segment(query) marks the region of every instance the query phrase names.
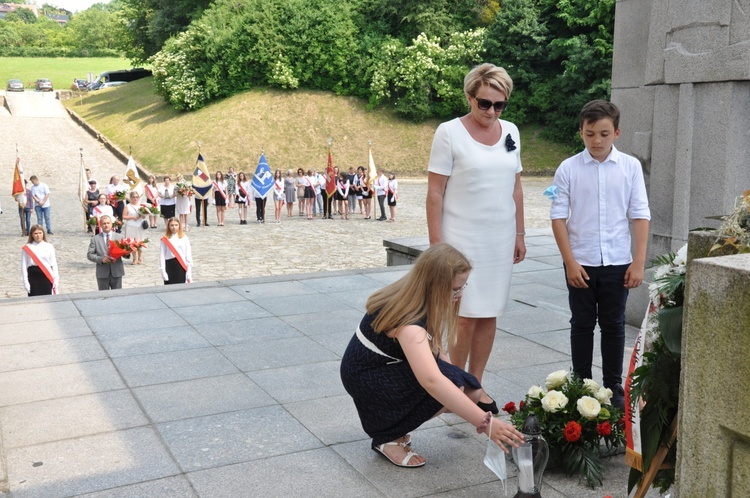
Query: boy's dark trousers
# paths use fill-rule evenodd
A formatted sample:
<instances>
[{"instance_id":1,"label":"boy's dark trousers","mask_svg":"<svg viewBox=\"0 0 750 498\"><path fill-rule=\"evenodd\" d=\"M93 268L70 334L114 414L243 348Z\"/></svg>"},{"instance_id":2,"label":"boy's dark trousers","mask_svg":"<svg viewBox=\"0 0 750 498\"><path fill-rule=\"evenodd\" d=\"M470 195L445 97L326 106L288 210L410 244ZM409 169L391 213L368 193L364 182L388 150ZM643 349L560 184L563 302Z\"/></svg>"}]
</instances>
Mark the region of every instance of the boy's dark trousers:
<instances>
[{"instance_id":1,"label":"boy's dark trousers","mask_svg":"<svg viewBox=\"0 0 750 498\"><path fill-rule=\"evenodd\" d=\"M572 315L570 336L573 371L583 379L592 378L592 360L594 344L594 329L598 321L601 333L601 349L603 382L604 386L614 390L615 386L622 383L622 377L625 335L625 310L628 292L624 285L624 276L630 264L606 266L582 266L590 278L585 289L575 288L567 284L569 292L569 303Z\"/></svg>"}]
</instances>

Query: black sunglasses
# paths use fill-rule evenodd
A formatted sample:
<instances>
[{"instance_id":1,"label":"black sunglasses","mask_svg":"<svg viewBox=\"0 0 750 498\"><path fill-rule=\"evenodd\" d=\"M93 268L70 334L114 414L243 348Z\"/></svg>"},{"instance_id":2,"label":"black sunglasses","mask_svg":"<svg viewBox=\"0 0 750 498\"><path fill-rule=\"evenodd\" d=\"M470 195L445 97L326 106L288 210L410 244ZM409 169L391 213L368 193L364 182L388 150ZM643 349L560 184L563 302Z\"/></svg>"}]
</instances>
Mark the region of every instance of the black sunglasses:
<instances>
[{"instance_id":1,"label":"black sunglasses","mask_svg":"<svg viewBox=\"0 0 750 498\"><path fill-rule=\"evenodd\" d=\"M489 100L475 97L479 109L485 111L493 107L495 112L499 113L505 110L507 106L508 102L506 101L499 101L493 102Z\"/></svg>"}]
</instances>

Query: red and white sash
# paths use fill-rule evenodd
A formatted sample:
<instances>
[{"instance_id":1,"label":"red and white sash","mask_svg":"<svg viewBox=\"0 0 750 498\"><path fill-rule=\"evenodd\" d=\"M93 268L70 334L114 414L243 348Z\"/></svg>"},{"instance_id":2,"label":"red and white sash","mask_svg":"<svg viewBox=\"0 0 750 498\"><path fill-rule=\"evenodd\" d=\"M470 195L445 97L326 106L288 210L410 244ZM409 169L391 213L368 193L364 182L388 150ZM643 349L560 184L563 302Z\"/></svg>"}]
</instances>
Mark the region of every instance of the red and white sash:
<instances>
[{"instance_id":1,"label":"red and white sash","mask_svg":"<svg viewBox=\"0 0 750 498\"><path fill-rule=\"evenodd\" d=\"M239 189L246 200L246 202L249 202L249 195L245 188L243 187L242 182L238 182L237 184Z\"/></svg>"},{"instance_id":2,"label":"red and white sash","mask_svg":"<svg viewBox=\"0 0 750 498\"><path fill-rule=\"evenodd\" d=\"M187 264L184 260L182 256L167 237L163 236L161 240L164 244L171 252L175 257L175 258L187 274L188 268ZM186 282L191 284L191 280L187 279Z\"/></svg>"},{"instance_id":3,"label":"red and white sash","mask_svg":"<svg viewBox=\"0 0 750 498\"><path fill-rule=\"evenodd\" d=\"M147 197L152 204L152 205L156 206L158 203L158 190L154 189L153 187L149 185L145 185L145 189L147 193Z\"/></svg>"},{"instance_id":4,"label":"red and white sash","mask_svg":"<svg viewBox=\"0 0 750 498\"><path fill-rule=\"evenodd\" d=\"M22 248L34 262L41 270L46 277L53 286L52 291L53 294L57 294L57 291L54 286L54 278L52 275L51 271L39 258L31 248L28 244Z\"/></svg>"},{"instance_id":5,"label":"red and white sash","mask_svg":"<svg viewBox=\"0 0 750 498\"><path fill-rule=\"evenodd\" d=\"M225 192L223 190L217 183L216 181L213 181L212 184L217 191L221 194L225 201L227 200L227 196Z\"/></svg>"}]
</instances>

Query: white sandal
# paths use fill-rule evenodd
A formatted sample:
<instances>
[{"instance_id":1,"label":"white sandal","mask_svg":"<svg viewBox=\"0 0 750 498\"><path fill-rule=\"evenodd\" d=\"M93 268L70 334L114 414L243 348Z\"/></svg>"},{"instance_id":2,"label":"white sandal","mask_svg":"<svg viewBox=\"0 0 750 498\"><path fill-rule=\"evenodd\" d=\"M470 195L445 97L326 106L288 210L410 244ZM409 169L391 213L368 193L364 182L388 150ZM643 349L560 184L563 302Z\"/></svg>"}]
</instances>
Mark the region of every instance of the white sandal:
<instances>
[{"instance_id":1,"label":"white sandal","mask_svg":"<svg viewBox=\"0 0 750 498\"><path fill-rule=\"evenodd\" d=\"M407 434L402 442L391 441L372 448L373 450L382 455L393 464L399 467L406 468L416 468L424 466L426 462L422 462L414 465L407 465L413 456L419 456L418 454L410 449L411 438L409 434ZM402 446L407 452L407 453L400 463L393 459L384 452L384 446Z\"/></svg>"}]
</instances>

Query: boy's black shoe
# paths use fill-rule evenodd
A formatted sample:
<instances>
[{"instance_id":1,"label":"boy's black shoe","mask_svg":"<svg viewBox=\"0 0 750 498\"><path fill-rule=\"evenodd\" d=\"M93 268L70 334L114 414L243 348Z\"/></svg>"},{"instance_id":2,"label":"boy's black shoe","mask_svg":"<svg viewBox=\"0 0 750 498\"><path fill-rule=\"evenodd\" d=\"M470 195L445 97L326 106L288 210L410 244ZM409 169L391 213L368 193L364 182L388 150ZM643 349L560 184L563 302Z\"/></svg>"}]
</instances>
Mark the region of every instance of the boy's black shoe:
<instances>
[{"instance_id":1,"label":"boy's black shoe","mask_svg":"<svg viewBox=\"0 0 750 498\"><path fill-rule=\"evenodd\" d=\"M624 400L624 390L621 384L617 384L612 388L613 395L611 400L612 406L620 409L624 411L625 407Z\"/></svg>"}]
</instances>

